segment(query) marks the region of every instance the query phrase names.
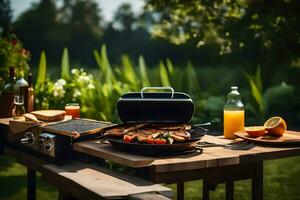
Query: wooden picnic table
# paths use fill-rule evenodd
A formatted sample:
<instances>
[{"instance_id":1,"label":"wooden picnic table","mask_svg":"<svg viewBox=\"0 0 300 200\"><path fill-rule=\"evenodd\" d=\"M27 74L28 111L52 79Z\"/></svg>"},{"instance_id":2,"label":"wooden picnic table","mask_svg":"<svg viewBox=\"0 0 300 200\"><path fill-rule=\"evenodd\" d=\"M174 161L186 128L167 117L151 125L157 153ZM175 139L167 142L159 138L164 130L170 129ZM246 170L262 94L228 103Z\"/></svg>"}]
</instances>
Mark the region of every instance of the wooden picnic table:
<instances>
[{"instance_id":1,"label":"wooden picnic table","mask_svg":"<svg viewBox=\"0 0 300 200\"><path fill-rule=\"evenodd\" d=\"M226 199L234 199L234 181L245 179L252 179L252 199L257 200L263 199L263 164L265 160L275 159L300 155L300 146L286 147L281 147L259 146L254 145L249 149L245 150L239 149L233 149L222 146L222 144L226 144L229 142L221 137L210 136L208 135L203 138L206 142L221 144L215 147L207 147L203 148L203 152L196 152L183 155L164 157L153 157L137 155L132 154L121 151L106 143L101 143L97 140L93 140L78 142L73 145L73 150L78 153L81 157L94 158L102 160L108 160L134 169L134 175L145 179L155 183L177 183L177 195L178 199L184 199L184 182L194 180L203 179L203 199L209 199L209 191L215 188L219 183L226 183ZM28 163L25 158L24 165L29 166L28 179L32 181L35 177L35 169L29 167L35 163ZM10 155L10 149L6 148L7 154ZM293 134L300 134L300 132L293 132ZM27 155L34 158L36 158L32 155Z\"/></svg>"},{"instance_id":2,"label":"wooden picnic table","mask_svg":"<svg viewBox=\"0 0 300 200\"><path fill-rule=\"evenodd\" d=\"M73 149L84 154L112 161L113 162L136 169L137 175L156 183L177 183L178 199L184 199L184 182L194 180L203 179L203 199L209 199L209 190L214 189L218 183L226 183L226 199L234 199L234 180L252 179L252 200L258 200L263 199L263 164L265 160L282 158L300 155L300 146L286 147L257 146L253 144L253 146L247 150L239 149L232 149L221 145L228 144L228 141L222 137L218 137L207 135L201 140L211 143L221 144L215 147L207 147L203 148L203 152L196 152L183 155L167 157L152 157L132 154L121 151L108 144L103 144L96 140L86 141L73 144ZM300 132L291 131L292 134L300 135Z\"/></svg>"},{"instance_id":3,"label":"wooden picnic table","mask_svg":"<svg viewBox=\"0 0 300 200\"><path fill-rule=\"evenodd\" d=\"M80 159L72 160L68 160L62 165L57 165L41 156L25 149L19 143L5 143L4 137L9 131L8 126L0 125L1 146L0 144L1 155L5 155L13 158L20 164L27 168L27 200L36 200L36 172L40 172L43 180L55 186L59 189L59 194L58 199L62 200L89 199L87 200L110 199L118 199L141 200L149 199L164 200L168 200L172 195L172 191L168 188L137 177L111 170L105 167L100 166L98 162L84 162Z\"/></svg>"}]
</instances>

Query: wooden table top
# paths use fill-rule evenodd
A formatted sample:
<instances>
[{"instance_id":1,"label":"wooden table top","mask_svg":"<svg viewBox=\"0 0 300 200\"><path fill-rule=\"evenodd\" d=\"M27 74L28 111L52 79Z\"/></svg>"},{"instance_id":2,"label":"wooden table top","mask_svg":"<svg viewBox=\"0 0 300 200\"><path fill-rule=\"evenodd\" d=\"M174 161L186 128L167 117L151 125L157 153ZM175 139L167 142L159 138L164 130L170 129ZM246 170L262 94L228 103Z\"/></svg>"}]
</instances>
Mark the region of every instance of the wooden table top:
<instances>
[{"instance_id":1,"label":"wooden table top","mask_svg":"<svg viewBox=\"0 0 300 200\"><path fill-rule=\"evenodd\" d=\"M300 146L288 147L276 147L252 145L251 149L245 150L236 150L221 146L217 147L204 147L202 153L197 152L178 156L164 157L153 157L138 155L136 155L121 151L115 148L110 144L104 144L92 140L76 143L73 146L73 150L96 157L104 159L134 168L147 167L151 166L155 168L156 172L165 172L185 170L190 170L224 166L227 165L232 165L279 158L300 155ZM203 141L220 144L227 144L231 141L218 137L206 135L202 140ZM300 132L294 132L294 134L300 134Z\"/></svg>"}]
</instances>

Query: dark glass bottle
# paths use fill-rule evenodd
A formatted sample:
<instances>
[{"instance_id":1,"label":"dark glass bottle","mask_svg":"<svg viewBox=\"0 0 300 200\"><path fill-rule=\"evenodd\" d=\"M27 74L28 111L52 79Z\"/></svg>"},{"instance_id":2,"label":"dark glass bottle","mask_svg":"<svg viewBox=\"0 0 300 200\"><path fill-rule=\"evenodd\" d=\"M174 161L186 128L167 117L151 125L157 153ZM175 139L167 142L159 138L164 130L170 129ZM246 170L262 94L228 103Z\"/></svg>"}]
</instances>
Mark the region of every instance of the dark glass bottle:
<instances>
[{"instance_id":1,"label":"dark glass bottle","mask_svg":"<svg viewBox=\"0 0 300 200\"><path fill-rule=\"evenodd\" d=\"M12 111L14 107L14 85L16 80L15 73L15 69L14 67L10 67L10 72L9 70L10 75L9 82L4 85L3 90L1 94L0 103L0 117L11 117L12 115Z\"/></svg>"},{"instance_id":2,"label":"dark glass bottle","mask_svg":"<svg viewBox=\"0 0 300 200\"><path fill-rule=\"evenodd\" d=\"M34 107L34 90L32 82L32 73L29 73L28 76L28 85L27 90L25 94L25 111L28 113L33 111Z\"/></svg>"}]
</instances>

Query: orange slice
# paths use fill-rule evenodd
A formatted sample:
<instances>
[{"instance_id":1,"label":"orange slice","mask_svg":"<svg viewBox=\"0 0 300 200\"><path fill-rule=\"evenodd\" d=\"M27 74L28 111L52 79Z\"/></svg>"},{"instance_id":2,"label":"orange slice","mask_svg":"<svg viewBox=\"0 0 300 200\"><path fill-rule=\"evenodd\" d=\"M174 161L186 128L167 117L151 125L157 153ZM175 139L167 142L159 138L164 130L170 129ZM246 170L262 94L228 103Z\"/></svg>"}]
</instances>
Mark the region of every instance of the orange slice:
<instances>
[{"instance_id":1,"label":"orange slice","mask_svg":"<svg viewBox=\"0 0 300 200\"><path fill-rule=\"evenodd\" d=\"M264 125L265 129L269 132L268 133L274 134L280 136L282 136L286 130L287 128L286 122L280 117L277 116L273 117L267 120Z\"/></svg>"},{"instance_id":2,"label":"orange slice","mask_svg":"<svg viewBox=\"0 0 300 200\"><path fill-rule=\"evenodd\" d=\"M249 127L245 127L245 132L247 132L250 137L258 137L263 136L266 132L264 126L251 126Z\"/></svg>"}]
</instances>

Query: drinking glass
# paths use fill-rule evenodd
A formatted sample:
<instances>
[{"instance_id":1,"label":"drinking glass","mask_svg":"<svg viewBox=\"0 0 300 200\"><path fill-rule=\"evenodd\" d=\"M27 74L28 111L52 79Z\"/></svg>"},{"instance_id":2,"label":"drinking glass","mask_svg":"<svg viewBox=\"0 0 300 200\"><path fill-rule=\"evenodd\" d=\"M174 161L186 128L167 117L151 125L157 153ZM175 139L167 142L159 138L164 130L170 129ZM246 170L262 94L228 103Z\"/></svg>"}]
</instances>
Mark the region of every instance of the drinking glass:
<instances>
[{"instance_id":1,"label":"drinking glass","mask_svg":"<svg viewBox=\"0 0 300 200\"><path fill-rule=\"evenodd\" d=\"M80 105L77 103L67 103L65 107L65 111L67 115L71 115L72 117L72 119L79 118L80 118Z\"/></svg>"}]
</instances>

